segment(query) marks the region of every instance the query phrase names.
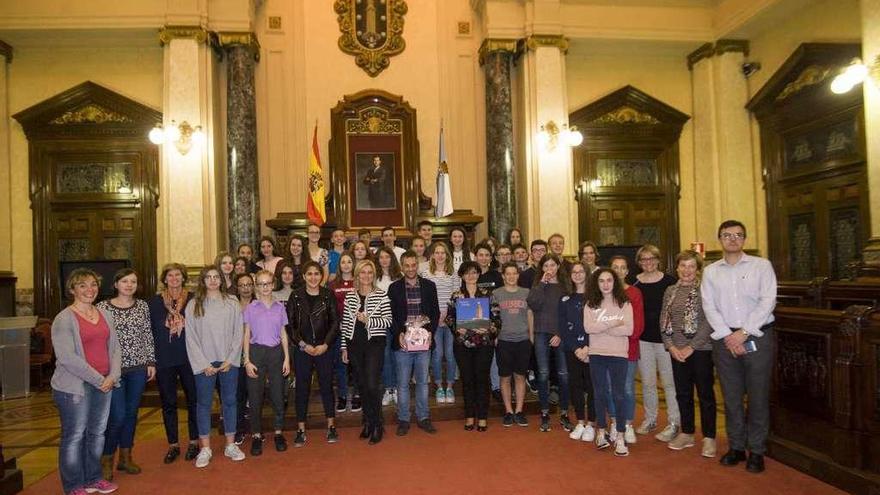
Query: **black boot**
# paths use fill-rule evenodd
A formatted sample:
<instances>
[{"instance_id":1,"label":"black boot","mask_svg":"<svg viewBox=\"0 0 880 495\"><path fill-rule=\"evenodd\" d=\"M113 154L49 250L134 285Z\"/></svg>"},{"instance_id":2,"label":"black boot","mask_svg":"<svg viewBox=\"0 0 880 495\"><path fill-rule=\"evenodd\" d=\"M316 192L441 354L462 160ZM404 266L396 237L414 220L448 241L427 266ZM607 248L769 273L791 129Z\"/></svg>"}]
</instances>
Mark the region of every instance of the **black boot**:
<instances>
[{"instance_id":1,"label":"black boot","mask_svg":"<svg viewBox=\"0 0 880 495\"><path fill-rule=\"evenodd\" d=\"M370 437L372 430L370 423L364 422L362 430L359 436L360 439L366 439Z\"/></svg>"},{"instance_id":2,"label":"black boot","mask_svg":"<svg viewBox=\"0 0 880 495\"><path fill-rule=\"evenodd\" d=\"M384 433L384 429L383 425L379 424L373 428L370 436L369 443L370 445L374 445L381 442Z\"/></svg>"}]
</instances>

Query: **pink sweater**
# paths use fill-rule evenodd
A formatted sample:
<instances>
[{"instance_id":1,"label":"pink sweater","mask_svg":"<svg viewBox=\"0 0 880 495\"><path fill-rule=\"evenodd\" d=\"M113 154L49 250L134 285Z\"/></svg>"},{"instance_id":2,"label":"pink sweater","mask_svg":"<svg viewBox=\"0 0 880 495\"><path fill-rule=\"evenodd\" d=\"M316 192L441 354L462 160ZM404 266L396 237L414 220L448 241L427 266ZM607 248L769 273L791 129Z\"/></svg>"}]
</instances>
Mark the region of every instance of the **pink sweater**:
<instances>
[{"instance_id":1,"label":"pink sweater","mask_svg":"<svg viewBox=\"0 0 880 495\"><path fill-rule=\"evenodd\" d=\"M595 309L586 306L584 312L584 322L585 330L589 335L589 354L607 356L628 358L629 337L633 332L633 312L631 304L627 301L622 308L612 300L604 299L599 308Z\"/></svg>"}]
</instances>

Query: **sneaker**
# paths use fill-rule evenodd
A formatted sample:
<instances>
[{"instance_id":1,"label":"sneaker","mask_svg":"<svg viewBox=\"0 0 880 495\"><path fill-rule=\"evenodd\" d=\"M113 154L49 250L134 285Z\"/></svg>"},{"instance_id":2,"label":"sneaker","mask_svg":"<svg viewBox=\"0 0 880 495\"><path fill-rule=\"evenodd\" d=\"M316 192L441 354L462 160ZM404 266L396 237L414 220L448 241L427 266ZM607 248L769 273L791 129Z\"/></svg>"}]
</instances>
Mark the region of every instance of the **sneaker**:
<instances>
[{"instance_id":1,"label":"sneaker","mask_svg":"<svg viewBox=\"0 0 880 495\"><path fill-rule=\"evenodd\" d=\"M199 452L199 446L195 443L190 443L185 454L185 460L190 461L194 460L197 456Z\"/></svg>"},{"instance_id":2,"label":"sneaker","mask_svg":"<svg viewBox=\"0 0 880 495\"><path fill-rule=\"evenodd\" d=\"M607 436L606 431L600 428L596 436L595 441L597 449L601 450L606 448L611 445L609 441L608 434Z\"/></svg>"},{"instance_id":3,"label":"sneaker","mask_svg":"<svg viewBox=\"0 0 880 495\"><path fill-rule=\"evenodd\" d=\"M234 443L239 446L243 444L245 438L245 434L242 432L236 432L234 436Z\"/></svg>"},{"instance_id":4,"label":"sneaker","mask_svg":"<svg viewBox=\"0 0 880 495\"><path fill-rule=\"evenodd\" d=\"M295 447L299 448L304 446L306 442L307 438L306 434L304 430L298 430L294 441L294 447Z\"/></svg>"},{"instance_id":5,"label":"sneaker","mask_svg":"<svg viewBox=\"0 0 880 495\"><path fill-rule=\"evenodd\" d=\"M529 423L526 417L522 412L519 412L514 414L514 420L517 425L521 427L525 427L529 426Z\"/></svg>"},{"instance_id":6,"label":"sneaker","mask_svg":"<svg viewBox=\"0 0 880 495\"><path fill-rule=\"evenodd\" d=\"M680 433L672 440L668 444L668 448L676 451L695 446L694 439L694 435L690 434Z\"/></svg>"},{"instance_id":7,"label":"sneaker","mask_svg":"<svg viewBox=\"0 0 880 495\"><path fill-rule=\"evenodd\" d=\"M570 432L572 431L573 427L573 426L568 417L567 414L561 414L560 417L560 423L565 431Z\"/></svg>"},{"instance_id":8,"label":"sneaker","mask_svg":"<svg viewBox=\"0 0 880 495\"><path fill-rule=\"evenodd\" d=\"M435 399L438 404L441 404L446 402L446 398L445 389L441 387L438 387L435 393Z\"/></svg>"},{"instance_id":9,"label":"sneaker","mask_svg":"<svg viewBox=\"0 0 880 495\"><path fill-rule=\"evenodd\" d=\"M362 411L362 406L361 399L359 395L354 395L351 400L351 412L358 412Z\"/></svg>"},{"instance_id":10,"label":"sneaker","mask_svg":"<svg viewBox=\"0 0 880 495\"><path fill-rule=\"evenodd\" d=\"M397 389L392 389L391 392L391 399L394 404L398 404Z\"/></svg>"},{"instance_id":11,"label":"sneaker","mask_svg":"<svg viewBox=\"0 0 880 495\"><path fill-rule=\"evenodd\" d=\"M274 437L275 448L277 452L282 452L287 451L288 447L286 439L283 434L277 433Z\"/></svg>"},{"instance_id":12,"label":"sneaker","mask_svg":"<svg viewBox=\"0 0 880 495\"><path fill-rule=\"evenodd\" d=\"M679 427L671 422L659 433L654 437L658 440L664 442L670 442L675 438L679 431Z\"/></svg>"},{"instance_id":13,"label":"sneaker","mask_svg":"<svg viewBox=\"0 0 880 495\"><path fill-rule=\"evenodd\" d=\"M629 452L625 441L623 437L618 437L615 443L614 455L616 456L623 457L628 456Z\"/></svg>"},{"instance_id":14,"label":"sneaker","mask_svg":"<svg viewBox=\"0 0 880 495\"><path fill-rule=\"evenodd\" d=\"M593 442L596 437L596 428L592 425L586 425L585 429L582 435L581 440L585 442Z\"/></svg>"},{"instance_id":15,"label":"sneaker","mask_svg":"<svg viewBox=\"0 0 880 495\"><path fill-rule=\"evenodd\" d=\"M646 419L640 425L636 430L636 434L637 433L641 435L645 435L656 429L657 425L655 421Z\"/></svg>"},{"instance_id":16,"label":"sneaker","mask_svg":"<svg viewBox=\"0 0 880 495\"><path fill-rule=\"evenodd\" d=\"M573 429L569 435L569 438L573 440L580 440L586 430L586 426L582 423L578 423L576 427Z\"/></svg>"},{"instance_id":17,"label":"sneaker","mask_svg":"<svg viewBox=\"0 0 880 495\"><path fill-rule=\"evenodd\" d=\"M438 431L429 418L425 418L417 421L417 427L429 434L434 434Z\"/></svg>"},{"instance_id":18,"label":"sneaker","mask_svg":"<svg viewBox=\"0 0 880 495\"><path fill-rule=\"evenodd\" d=\"M609 439L612 443L616 442L618 435L616 421L612 420L610 424L610 427L608 433Z\"/></svg>"},{"instance_id":19,"label":"sneaker","mask_svg":"<svg viewBox=\"0 0 880 495\"><path fill-rule=\"evenodd\" d=\"M702 449L701 456L709 458L714 458L716 454L716 442L714 438L704 438L702 442Z\"/></svg>"},{"instance_id":20,"label":"sneaker","mask_svg":"<svg viewBox=\"0 0 880 495\"><path fill-rule=\"evenodd\" d=\"M542 412L541 416L540 431L543 432L548 432L551 430L549 413L543 412Z\"/></svg>"},{"instance_id":21,"label":"sneaker","mask_svg":"<svg viewBox=\"0 0 880 495\"><path fill-rule=\"evenodd\" d=\"M86 493L95 493L108 494L114 492L118 489L117 485L109 481L102 479L100 479L90 484L85 486L84 489Z\"/></svg>"},{"instance_id":22,"label":"sneaker","mask_svg":"<svg viewBox=\"0 0 880 495\"><path fill-rule=\"evenodd\" d=\"M624 435L624 439L627 444L633 444L637 442L636 434L634 428L632 424L627 424L626 429Z\"/></svg>"},{"instance_id":23,"label":"sneaker","mask_svg":"<svg viewBox=\"0 0 880 495\"><path fill-rule=\"evenodd\" d=\"M196 458L195 463L195 467L199 468L203 468L208 466L212 457L212 451L209 447L204 447L200 449L200 450Z\"/></svg>"},{"instance_id":24,"label":"sneaker","mask_svg":"<svg viewBox=\"0 0 880 495\"><path fill-rule=\"evenodd\" d=\"M343 397L338 397L336 403L336 412L341 413L341 412L345 412L347 408L347 402L345 398Z\"/></svg>"},{"instance_id":25,"label":"sneaker","mask_svg":"<svg viewBox=\"0 0 880 495\"><path fill-rule=\"evenodd\" d=\"M505 413L503 417L503 421L502 423L504 427L511 427L514 423L514 415L511 413Z\"/></svg>"},{"instance_id":26,"label":"sneaker","mask_svg":"<svg viewBox=\"0 0 880 495\"><path fill-rule=\"evenodd\" d=\"M263 445L263 440L262 436L253 436L250 451L251 456L260 456L263 451L262 443Z\"/></svg>"},{"instance_id":27,"label":"sneaker","mask_svg":"<svg viewBox=\"0 0 880 495\"><path fill-rule=\"evenodd\" d=\"M245 455L238 446L233 443L226 446L224 450L224 455L229 458L233 461L241 461L245 459Z\"/></svg>"},{"instance_id":28,"label":"sneaker","mask_svg":"<svg viewBox=\"0 0 880 495\"><path fill-rule=\"evenodd\" d=\"M537 393L537 383L534 371L530 370L528 373L527 382L527 387L532 394Z\"/></svg>"},{"instance_id":29,"label":"sneaker","mask_svg":"<svg viewBox=\"0 0 880 495\"><path fill-rule=\"evenodd\" d=\"M446 403L455 403L455 394L453 389L450 385L446 390L445 394L446 398Z\"/></svg>"},{"instance_id":30,"label":"sneaker","mask_svg":"<svg viewBox=\"0 0 880 495\"><path fill-rule=\"evenodd\" d=\"M408 434L410 428L410 424L409 421L399 421L398 424L396 432L397 437L398 436L404 436Z\"/></svg>"},{"instance_id":31,"label":"sneaker","mask_svg":"<svg viewBox=\"0 0 880 495\"><path fill-rule=\"evenodd\" d=\"M498 403L503 403L503 398L500 389L494 389L491 391L491 395Z\"/></svg>"},{"instance_id":32,"label":"sneaker","mask_svg":"<svg viewBox=\"0 0 880 495\"><path fill-rule=\"evenodd\" d=\"M387 406L393 403L393 396L392 391L391 389L386 389L383 396L382 401L382 406Z\"/></svg>"},{"instance_id":33,"label":"sneaker","mask_svg":"<svg viewBox=\"0 0 880 495\"><path fill-rule=\"evenodd\" d=\"M335 426L330 426L327 430L326 437L327 443L333 444L339 442L339 436Z\"/></svg>"}]
</instances>

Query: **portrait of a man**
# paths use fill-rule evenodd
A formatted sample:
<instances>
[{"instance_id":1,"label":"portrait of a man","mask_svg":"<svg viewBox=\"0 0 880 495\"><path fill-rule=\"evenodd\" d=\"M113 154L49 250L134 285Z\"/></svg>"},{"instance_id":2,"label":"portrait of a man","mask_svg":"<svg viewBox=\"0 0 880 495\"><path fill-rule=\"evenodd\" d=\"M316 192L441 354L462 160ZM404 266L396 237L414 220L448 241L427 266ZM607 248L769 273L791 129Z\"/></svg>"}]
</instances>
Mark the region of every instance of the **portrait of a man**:
<instances>
[{"instance_id":1,"label":"portrait of a man","mask_svg":"<svg viewBox=\"0 0 880 495\"><path fill-rule=\"evenodd\" d=\"M394 153L356 153L356 187L357 206L358 210L381 210L396 209L396 203Z\"/></svg>"}]
</instances>

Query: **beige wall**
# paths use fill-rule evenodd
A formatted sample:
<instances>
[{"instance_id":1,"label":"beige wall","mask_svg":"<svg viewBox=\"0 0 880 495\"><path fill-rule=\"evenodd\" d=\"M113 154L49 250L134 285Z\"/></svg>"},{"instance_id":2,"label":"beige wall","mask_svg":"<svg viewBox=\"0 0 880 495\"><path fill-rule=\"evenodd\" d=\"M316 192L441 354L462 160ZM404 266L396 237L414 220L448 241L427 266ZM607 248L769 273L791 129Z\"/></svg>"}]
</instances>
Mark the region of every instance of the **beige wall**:
<instances>
[{"instance_id":1,"label":"beige wall","mask_svg":"<svg viewBox=\"0 0 880 495\"><path fill-rule=\"evenodd\" d=\"M158 109L162 108L162 51L154 37L152 43L129 42L129 48L114 48L102 42L94 45L87 37L79 40L68 39L63 46L29 46L25 43L14 45L14 60L9 66L9 102L10 116L87 80L91 80L123 95ZM33 288L33 256L32 217L30 208L28 168L28 144L22 128L12 119L10 125L12 212L12 241L13 247L12 268L18 278L17 288Z\"/></svg>"},{"instance_id":2,"label":"beige wall","mask_svg":"<svg viewBox=\"0 0 880 495\"><path fill-rule=\"evenodd\" d=\"M618 41L583 40L573 43L566 60L567 87L570 113L627 85L631 85L688 115L692 115L692 101L691 80L685 57L694 47L692 43L664 43L633 41ZM679 203L680 229L680 244L684 247L697 240L710 243L712 239L696 239L696 220L697 210L694 199L693 121L688 121L684 126L680 139L680 163L681 197Z\"/></svg>"},{"instance_id":3,"label":"beige wall","mask_svg":"<svg viewBox=\"0 0 880 495\"><path fill-rule=\"evenodd\" d=\"M485 215L486 201L484 93L482 73L476 58L481 37L475 31L469 36L457 36L457 21L469 21L473 29L477 29L467 0L449 0L442 2L410 1L404 32L406 51L391 58L390 66L374 79L355 65L353 56L342 53L337 45L339 31L332 0L268 0L254 24L263 48L257 74L257 90L261 207L262 220L272 219L279 212L306 211L306 173L313 126L317 120L320 151L326 177L330 166L327 146L330 138L330 111L343 96L366 89L377 88L402 96L417 110L422 191L433 198L438 155L440 119L445 123L447 148L455 208L473 209L476 214ZM266 16L282 16L282 32L272 32L267 30Z\"/></svg>"}]
</instances>

